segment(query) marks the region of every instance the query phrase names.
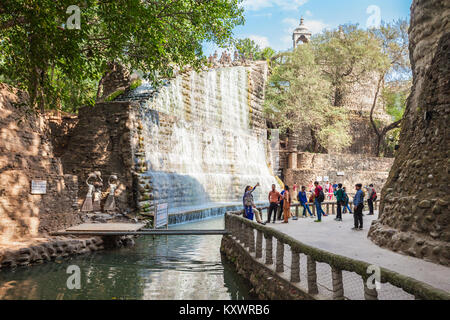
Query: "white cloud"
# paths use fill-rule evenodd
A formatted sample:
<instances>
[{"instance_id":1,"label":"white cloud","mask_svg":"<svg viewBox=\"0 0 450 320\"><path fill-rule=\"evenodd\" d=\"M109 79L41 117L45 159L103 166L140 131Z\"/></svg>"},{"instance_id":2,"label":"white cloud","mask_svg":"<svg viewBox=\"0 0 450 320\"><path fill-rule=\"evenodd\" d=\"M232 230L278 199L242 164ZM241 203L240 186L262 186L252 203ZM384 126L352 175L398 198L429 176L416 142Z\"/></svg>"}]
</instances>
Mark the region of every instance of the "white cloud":
<instances>
[{"instance_id":1,"label":"white cloud","mask_svg":"<svg viewBox=\"0 0 450 320\"><path fill-rule=\"evenodd\" d=\"M268 38L264 36L255 35L251 35L247 38L249 38L254 41L259 45L261 49L265 48L270 46Z\"/></svg>"},{"instance_id":2,"label":"white cloud","mask_svg":"<svg viewBox=\"0 0 450 320\"><path fill-rule=\"evenodd\" d=\"M243 5L246 10L253 11L257 11L265 8L272 7L280 7L280 9L285 10L296 10L301 6L305 4L308 0L244 0Z\"/></svg>"}]
</instances>

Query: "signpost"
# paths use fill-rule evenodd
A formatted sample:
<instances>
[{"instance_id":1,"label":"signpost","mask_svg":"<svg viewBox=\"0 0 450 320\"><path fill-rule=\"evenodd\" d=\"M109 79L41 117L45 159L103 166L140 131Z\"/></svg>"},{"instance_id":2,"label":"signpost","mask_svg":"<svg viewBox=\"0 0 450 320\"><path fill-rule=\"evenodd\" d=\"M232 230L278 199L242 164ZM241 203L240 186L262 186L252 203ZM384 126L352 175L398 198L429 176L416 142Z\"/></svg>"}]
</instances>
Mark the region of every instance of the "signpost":
<instances>
[{"instance_id":1,"label":"signpost","mask_svg":"<svg viewBox=\"0 0 450 320\"><path fill-rule=\"evenodd\" d=\"M317 182L321 182L322 180L322 176L317 176L316 180Z\"/></svg>"},{"instance_id":2,"label":"signpost","mask_svg":"<svg viewBox=\"0 0 450 320\"><path fill-rule=\"evenodd\" d=\"M46 194L47 181L45 180L32 180L31 185L31 194Z\"/></svg>"},{"instance_id":3,"label":"signpost","mask_svg":"<svg viewBox=\"0 0 450 320\"><path fill-rule=\"evenodd\" d=\"M323 180L326 182L330 181L329 180L329 177L328 176L324 176Z\"/></svg>"},{"instance_id":4,"label":"signpost","mask_svg":"<svg viewBox=\"0 0 450 320\"><path fill-rule=\"evenodd\" d=\"M154 229L161 228L159 227L166 226L166 229L168 229L168 204L166 203L161 204L157 205L157 207L154 224Z\"/></svg>"},{"instance_id":5,"label":"signpost","mask_svg":"<svg viewBox=\"0 0 450 320\"><path fill-rule=\"evenodd\" d=\"M337 172L337 176L343 176L346 174L343 172Z\"/></svg>"}]
</instances>

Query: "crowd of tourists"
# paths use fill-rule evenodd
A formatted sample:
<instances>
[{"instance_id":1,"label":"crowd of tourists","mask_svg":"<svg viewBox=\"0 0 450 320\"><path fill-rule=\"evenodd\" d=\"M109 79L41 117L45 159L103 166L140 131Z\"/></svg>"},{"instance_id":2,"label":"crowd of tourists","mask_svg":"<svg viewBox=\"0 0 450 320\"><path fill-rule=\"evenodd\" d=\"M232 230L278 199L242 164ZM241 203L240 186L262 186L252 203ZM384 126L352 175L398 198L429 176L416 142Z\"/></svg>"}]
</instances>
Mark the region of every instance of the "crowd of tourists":
<instances>
[{"instance_id":1,"label":"crowd of tourists","mask_svg":"<svg viewBox=\"0 0 450 320\"><path fill-rule=\"evenodd\" d=\"M350 198L344 186L340 183L327 183L322 187L318 181L310 183L309 187L303 186L299 187L296 182L291 189L286 184L283 191L278 192L274 183L268 195L268 200L270 204L268 209L267 220L263 221L261 212L256 207L253 197L253 192L259 185L259 183L253 187L247 186L243 197L244 213L244 217L251 220L255 217L256 222L264 225L271 222L276 223L277 220L283 223L289 223L289 219L297 220L299 218L291 215L291 206L294 201L298 201L299 205L303 208L302 218L306 218L308 213L310 218L316 218L315 222L322 223L322 217L329 215L322 208L322 204L326 199L331 200L335 198L337 210L335 221L342 222L342 214L353 214L354 220L354 226L353 230L363 230L363 219L364 199L367 195L367 203L369 210L368 215L374 215L374 207L373 203L377 200L377 194L372 183L366 187L364 192L361 184L356 184L355 187L356 192L353 198L353 212L350 203ZM311 212L309 205L313 203L316 209L315 213Z\"/></svg>"}]
</instances>

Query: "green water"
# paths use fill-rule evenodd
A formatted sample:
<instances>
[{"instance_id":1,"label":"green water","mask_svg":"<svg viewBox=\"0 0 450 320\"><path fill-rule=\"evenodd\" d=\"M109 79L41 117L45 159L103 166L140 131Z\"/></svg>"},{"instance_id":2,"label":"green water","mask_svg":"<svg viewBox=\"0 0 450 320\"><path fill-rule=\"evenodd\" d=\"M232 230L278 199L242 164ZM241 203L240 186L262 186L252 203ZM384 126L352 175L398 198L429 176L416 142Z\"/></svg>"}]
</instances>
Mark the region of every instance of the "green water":
<instances>
[{"instance_id":1,"label":"green water","mask_svg":"<svg viewBox=\"0 0 450 320\"><path fill-rule=\"evenodd\" d=\"M178 299L230 299L234 300L254 298L249 293L250 287L221 256L219 249L222 236L208 236L160 236L154 237L148 236L137 238L135 247L103 251L75 257L59 262L52 262L40 265L0 271L0 299ZM223 217L173 227L179 229L223 229ZM66 284L69 276L66 272L69 265L78 265L81 271L81 289L68 289Z\"/></svg>"}]
</instances>

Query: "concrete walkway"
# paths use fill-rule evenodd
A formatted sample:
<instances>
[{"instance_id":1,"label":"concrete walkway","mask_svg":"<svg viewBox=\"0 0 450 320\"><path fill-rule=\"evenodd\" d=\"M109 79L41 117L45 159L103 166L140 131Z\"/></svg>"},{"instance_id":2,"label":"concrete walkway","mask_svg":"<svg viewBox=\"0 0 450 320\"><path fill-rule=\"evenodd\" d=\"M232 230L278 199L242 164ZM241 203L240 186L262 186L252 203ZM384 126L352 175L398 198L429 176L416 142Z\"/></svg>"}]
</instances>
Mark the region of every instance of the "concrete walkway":
<instances>
[{"instance_id":1,"label":"concrete walkway","mask_svg":"<svg viewBox=\"0 0 450 320\"><path fill-rule=\"evenodd\" d=\"M265 226L281 231L305 244L344 256L383 267L426 283L434 287L450 292L450 268L445 266L436 264L381 248L369 240L367 236L372 220L377 219L378 213L376 212L374 216L368 216L365 211L364 220L364 230L360 231L350 230L353 226L353 215L349 214L343 214L343 222L338 222L334 221L335 215L331 215L322 218L322 223L315 223L313 218L300 218L297 221L290 219L288 224L283 224L277 221L277 224L270 223Z\"/></svg>"}]
</instances>

